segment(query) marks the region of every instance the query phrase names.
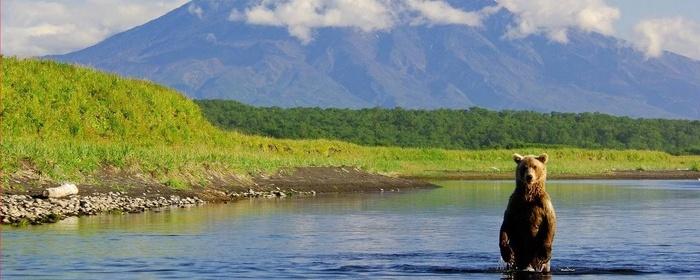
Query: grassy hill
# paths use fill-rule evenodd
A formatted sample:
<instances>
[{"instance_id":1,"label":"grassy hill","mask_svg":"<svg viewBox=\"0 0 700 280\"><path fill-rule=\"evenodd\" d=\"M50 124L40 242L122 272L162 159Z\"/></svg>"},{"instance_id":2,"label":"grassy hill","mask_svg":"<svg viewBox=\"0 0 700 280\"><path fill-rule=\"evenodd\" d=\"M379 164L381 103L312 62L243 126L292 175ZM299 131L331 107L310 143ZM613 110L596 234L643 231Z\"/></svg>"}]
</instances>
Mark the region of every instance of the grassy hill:
<instances>
[{"instance_id":1,"label":"grassy hill","mask_svg":"<svg viewBox=\"0 0 700 280\"><path fill-rule=\"evenodd\" d=\"M249 173L272 172L286 167L350 165L377 172L415 176L427 176L445 170L492 172L496 170L513 171L512 150L459 151L455 150L379 147L365 147L340 141L318 140L282 140L219 130L206 121L197 105L177 92L149 82L127 79L85 68L52 62L28 59L2 58L2 99L0 103L1 132L0 151L2 155L0 162L4 184L30 171L44 179L53 181L68 180L83 182L107 168L121 170L144 175L174 186L203 185L210 183L211 174L236 174L244 176ZM605 172L615 169L655 169L698 168L700 157L680 157L661 152L567 149L543 149L517 150L521 153L548 152L553 160L550 166L550 173L588 174Z\"/></svg>"},{"instance_id":2,"label":"grassy hill","mask_svg":"<svg viewBox=\"0 0 700 280\"><path fill-rule=\"evenodd\" d=\"M79 139L87 141L114 141L144 144L166 143L170 144L197 141L216 131L211 125L203 119L199 108L186 98L164 87L145 81L129 80L116 76L78 67L46 61L30 60L19 60L11 58L3 60L3 78L2 89L4 100L2 109L3 115L2 130L5 135L17 137L34 137L42 140L65 139Z\"/></svg>"}]
</instances>

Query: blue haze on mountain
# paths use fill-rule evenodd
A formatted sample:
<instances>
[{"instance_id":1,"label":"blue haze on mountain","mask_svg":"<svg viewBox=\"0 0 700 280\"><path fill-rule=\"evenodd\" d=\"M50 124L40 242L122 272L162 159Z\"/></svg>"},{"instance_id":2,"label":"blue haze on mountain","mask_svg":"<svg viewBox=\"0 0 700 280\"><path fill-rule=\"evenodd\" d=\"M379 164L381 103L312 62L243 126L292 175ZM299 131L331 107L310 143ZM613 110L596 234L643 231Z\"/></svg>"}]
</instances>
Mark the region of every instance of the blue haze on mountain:
<instances>
[{"instance_id":1,"label":"blue haze on mountain","mask_svg":"<svg viewBox=\"0 0 700 280\"><path fill-rule=\"evenodd\" d=\"M639 117L700 119L700 62L668 52L657 58L648 58L625 41L600 34L570 30L568 44L553 42L544 36L533 35L523 39L506 39L503 35L514 16L504 9L485 20L483 28L452 25L397 26L389 31L365 32L350 28L323 28L314 30L314 40L305 45L290 35L284 27L253 25L228 20L232 10L244 10L252 1L199 0L193 2L202 9L202 18L188 11L188 4L143 25L115 35L89 48L51 58L82 64L128 76L148 79L172 87L198 99L232 99L255 105L290 107L299 106L340 107L467 108L476 106L485 108L569 112L599 112ZM471 11L493 3L489 0L451 2L454 6Z\"/></svg>"}]
</instances>

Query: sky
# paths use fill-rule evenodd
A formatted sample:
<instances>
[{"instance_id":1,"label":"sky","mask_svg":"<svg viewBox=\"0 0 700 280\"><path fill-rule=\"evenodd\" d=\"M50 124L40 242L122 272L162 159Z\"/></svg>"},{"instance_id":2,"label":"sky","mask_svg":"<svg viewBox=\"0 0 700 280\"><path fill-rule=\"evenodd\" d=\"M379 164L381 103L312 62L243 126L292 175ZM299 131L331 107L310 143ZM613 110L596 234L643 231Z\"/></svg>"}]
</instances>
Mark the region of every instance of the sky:
<instances>
[{"instance_id":1,"label":"sky","mask_svg":"<svg viewBox=\"0 0 700 280\"><path fill-rule=\"evenodd\" d=\"M497 7L473 11L463 11L451 6L443 0L265 0L265 4L251 7L244 11L232 11L231 21L244 21L251 24L278 26L285 29L304 44L313 41L313 30L320 28L337 27L353 27L368 32L390 29L398 25L440 25L453 24L468 27L479 26L483 20L498 9L507 9L516 15L516 21L503 37L510 41L536 34L546 35L552 41L564 44L568 43L567 33L574 28L590 32L596 32L629 40L641 51L650 57L660 56L666 49L700 60L700 0L497 0ZM31 56L66 53L88 47L114 34L145 23L187 3L185 0L2 0L1 28L2 36L0 50L4 55ZM191 4L187 10L201 17L202 10Z\"/></svg>"}]
</instances>

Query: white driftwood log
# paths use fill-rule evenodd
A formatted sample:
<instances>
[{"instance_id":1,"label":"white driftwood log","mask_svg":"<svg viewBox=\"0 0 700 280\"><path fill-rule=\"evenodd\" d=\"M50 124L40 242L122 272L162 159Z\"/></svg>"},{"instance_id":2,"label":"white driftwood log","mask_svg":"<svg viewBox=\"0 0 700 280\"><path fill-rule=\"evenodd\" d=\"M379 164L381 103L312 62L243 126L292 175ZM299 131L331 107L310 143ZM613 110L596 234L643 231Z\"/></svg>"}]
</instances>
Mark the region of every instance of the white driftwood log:
<instances>
[{"instance_id":1,"label":"white driftwood log","mask_svg":"<svg viewBox=\"0 0 700 280\"><path fill-rule=\"evenodd\" d=\"M58 198L76 194L78 194L78 189L76 185L74 184L67 183L60 186L61 187L50 188L46 189L43 193L44 197L53 198Z\"/></svg>"}]
</instances>

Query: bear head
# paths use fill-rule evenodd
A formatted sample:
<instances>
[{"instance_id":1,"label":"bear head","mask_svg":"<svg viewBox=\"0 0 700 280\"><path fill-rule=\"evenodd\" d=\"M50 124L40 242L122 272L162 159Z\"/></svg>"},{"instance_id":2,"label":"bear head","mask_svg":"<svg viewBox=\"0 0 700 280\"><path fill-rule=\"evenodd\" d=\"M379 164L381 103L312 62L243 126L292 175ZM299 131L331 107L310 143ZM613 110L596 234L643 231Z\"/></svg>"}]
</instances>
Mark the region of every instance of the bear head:
<instances>
[{"instance_id":1,"label":"bear head","mask_svg":"<svg viewBox=\"0 0 700 280\"><path fill-rule=\"evenodd\" d=\"M544 153L538 156L522 156L514 153L513 158L517 165L516 172L516 182L518 186L524 186L528 187L533 186L539 186L544 187L544 182L545 182L547 173L546 168L546 164L548 160L548 155Z\"/></svg>"}]
</instances>

